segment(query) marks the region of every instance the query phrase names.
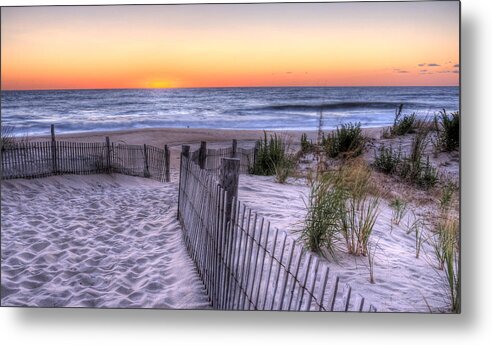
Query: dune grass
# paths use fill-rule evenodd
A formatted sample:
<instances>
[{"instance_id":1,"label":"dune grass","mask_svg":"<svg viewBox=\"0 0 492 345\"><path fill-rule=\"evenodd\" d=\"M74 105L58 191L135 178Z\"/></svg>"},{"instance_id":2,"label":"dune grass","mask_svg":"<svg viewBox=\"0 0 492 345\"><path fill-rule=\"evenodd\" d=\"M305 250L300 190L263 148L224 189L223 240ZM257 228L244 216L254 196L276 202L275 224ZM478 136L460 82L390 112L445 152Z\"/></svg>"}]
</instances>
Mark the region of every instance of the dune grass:
<instances>
[{"instance_id":1,"label":"dune grass","mask_svg":"<svg viewBox=\"0 0 492 345\"><path fill-rule=\"evenodd\" d=\"M444 271L445 277L445 285L446 295L448 299L451 312L459 312L461 308L461 298L460 293L461 286L460 263L459 229L458 219L452 217L448 217L440 220L437 225L435 230L435 234L432 239L431 243L433 247L435 256L438 262L438 269Z\"/></svg>"},{"instance_id":2,"label":"dune grass","mask_svg":"<svg viewBox=\"0 0 492 345\"><path fill-rule=\"evenodd\" d=\"M428 189L434 186L438 180L438 175L437 170L430 163L428 155L424 160L424 153L429 141L428 137L429 131L424 130L417 132L412 141L410 155L403 161L404 163L400 171L400 175L416 185L424 189Z\"/></svg>"},{"instance_id":3,"label":"dune grass","mask_svg":"<svg viewBox=\"0 0 492 345\"><path fill-rule=\"evenodd\" d=\"M461 292L460 251L458 237L458 222L453 220L450 226L452 231L456 236L453 241L453 245L446 251L445 260L445 268L447 287L449 302L451 311L457 313L461 312Z\"/></svg>"},{"instance_id":4,"label":"dune grass","mask_svg":"<svg viewBox=\"0 0 492 345\"><path fill-rule=\"evenodd\" d=\"M256 155L254 164L250 172L253 174L267 176L275 175L276 169L286 158L286 144L285 140L276 134L271 135L268 138L266 131L264 131L264 137L256 142Z\"/></svg>"},{"instance_id":5,"label":"dune grass","mask_svg":"<svg viewBox=\"0 0 492 345\"><path fill-rule=\"evenodd\" d=\"M399 198L395 198L390 202L390 206L392 209L392 221L395 225L399 225L402 219L405 215L407 210L407 203L403 200Z\"/></svg>"},{"instance_id":6,"label":"dune grass","mask_svg":"<svg viewBox=\"0 0 492 345\"><path fill-rule=\"evenodd\" d=\"M375 276L375 261L377 252L379 248L379 242L380 238L375 242L369 241L367 248L367 256L369 275L369 281L372 285L376 283Z\"/></svg>"},{"instance_id":7,"label":"dune grass","mask_svg":"<svg viewBox=\"0 0 492 345\"><path fill-rule=\"evenodd\" d=\"M345 239L348 253L358 256L366 256L368 252L368 245L378 214L379 199L364 196L362 199L349 198L345 216L343 219L342 233Z\"/></svg>"},{"instance_id":8,"label":"dune grass","mask_svg":"<svg viewBox=\"0 0 492 345\"><path fill-rule=\"evenodd\" d=\"M348 253L358 256L363 255L367 255L368 243L376 220L379 213L379 208L380 198L371 178L372 174L371 170L364 161L359 159L342 165L333 178L337 188L343 192L344 200L344 209L340 219L341 227L340 231L344 239Z\"/></svg>"},{"instance_id":9,"label":"dune grass","mask_svg":"<svg viewBox=\"0 0 492 345\"><path fill-rule=\"evenodd\" d=\"M312 181L309 198L306 206L307 210L304 227L301 232L300 236L308 249L319 254L323 254L324 248L334 259L336 254L336 243L337 245L340 229L340 220L343 214L344 208L344 197L343 193L335 184L333 180L327 175L321 175Z\"/></svg>"},{"instance_id":10,"label":"dune grass","mask_svg":"<svg viewBox=\"0 0 492 345\"><path fill-rule=\"evenodd\" d=\"M411 148L409 154L405 155L401 153L401 149L396 150L391 146L388 147L382 146L375 152L373 167L377 170L390 175L395 175L425 190L434 187L437 183L439 179L439 175L437 169L431 165L429 155L425 156L425 151L429 141L429 130L423 128L417 132L412 140Z\"/></svg>"},{"instance_id":11,"label":"dune grass","mask_svg":"<svg viewBox=\"0 0 492 345\"><path fill-rule=\"evenodd\" d=\"M327 137L322 137L322 146L327 156L331 158L351 158L356 157L363 153L366 140L362 133L360 121L359 123L354 123L348 122L337 127L336 131L329 133Z\"/></svg>"},{"instance_id":12,"label":"dune grass","mask_svg":"<svg viewBox=\"0 0 492 345\"><path fill-rule=\"evenodd\" d=\"M400 113L397 117L396 115L394 123L392 130L392 134L399 136L407 134L412 132L413 131L416 118L416 115L417 114L413 113L409 115L403 115L403 117L401 117Z\"/></svg>"},{"instance_id":13,"label":"dune grass","mask_svg":"<svg viewBox=\"0 0 492 345\"><path fill-rule=\"evenodd\" d=\"M414 113L407 115L402 115L403 109L403 104L400 104L396 109L394 118L393 125L384 129L383 130L382 138L392 138L396 136L401 136L409 133L413 133L414 131L417 119L416 118L416 114Z\"/></svg>"},{"instance_id":14,"label":"dune grass","mask_svg":"<svg viewBox=\"0 0 492 345\"><path fill-rule=\"evenodd\" d=\"M275 181L281 184L285 183L287 180L287 178L293 174L296 168L297 162L297 157L287 154L285 154L283 158L279 160L274 163Z\"/></svg>"},{"instance_id":15,"label":"dune grass","mask_svg":"<svg viewBox=\"0 0 492 345\"><path fill-rule=\"evenodd\" d=\"M422 245L426 240L425 233L424 235L425 224L423 220L424 219L418 218L414 213L414 220L410 226L408 226L407 233L408 234L414 233L415 241L415 256L418 260L421 251Z\"/></svg>"},{"instance_id":16,"label":"dune grass","mask_svg":"<svg viewBox=\"0 0 492 345\"><path fill-rule=\"evenodd\" d=\"M377 170L386 174L393 174L397 172L397 169L401 163L402 159L401 146L397 151L391 146L386 147L383 143L375 152L374 155L374 166Z\"/></svg>"},{"instance_id":17,"label":"dune grass","mask_svg":"<svg viewBox=\"0 0 492 345\"><path fill-rule=\"evenodd\" d=\"M380 198L378 194L378 189L373 185L371 170L362 159L345 162L339 169L328 171L318 175L311 184L311 189L305 222L301 237L309 249L319 253L326 249L331 256L335 257L336 244L340 241L344 242L348 253L358 256L368 255L368 245L379 211Z\"/></svg>"},{"instance_id":18,"label":"dune grass","mask_svg":"<svg viewBox=\"0 0 492 345\"><path fill-rule=\"evenodd\" d=\"M439 207L442 213L443 213L447 214L450 210L453 205L454 198L456 193L459 189L459 188L454 181L449 181L451 180L446 181L446 180L442 182L440 191L439 200Z\"/></svg>"},{"instance_id":19,"label":"dune grass","mask_svg":"<svg viewBox=\"0 0 492 345\"><path fill-rule=\"evenodd\" d=\"M459 149L460 123L460 111L449 114L444 109L437 114L434 118L435 127L437 131L437 135L436 139L434 143L435 148L439 151L451 151Z\"/></svg>"},{"instance_id":20,"label":"dune grass","mask_svg":"<svg viewBox=\"0 0 492 345\"><path fill-rule=\"evenodd\" d=\"M315 148L315 145L311 142L313 141L308 140L306 132L301 135L300 146L301 147L300 150L301 154L305 154L313 152Z\"/></svg>"}]
</instances>

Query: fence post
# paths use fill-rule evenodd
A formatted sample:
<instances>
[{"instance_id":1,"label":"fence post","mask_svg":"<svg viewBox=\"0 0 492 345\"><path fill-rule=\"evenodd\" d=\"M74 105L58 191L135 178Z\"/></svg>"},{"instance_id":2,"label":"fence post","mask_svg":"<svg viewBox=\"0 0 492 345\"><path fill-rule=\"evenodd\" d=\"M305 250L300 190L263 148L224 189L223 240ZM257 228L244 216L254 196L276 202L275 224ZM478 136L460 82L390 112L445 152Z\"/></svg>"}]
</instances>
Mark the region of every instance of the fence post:
<instances>
[{"instance_id":1,"label":"fence post","mask_svg":"<svg viewBox=\"0 0 492 345\"><path fill-rule=\"evenodd\" d=\"M58 170L57 165L57 152L55 136L55 128L54 124L51 124L51 144L52 162L52 166L53 174L55 174L56 175Z\"/></svg>"},{"instance_id":2,"label":"fence post","mask_svg":"<svg viewBox=\"0 0 492 345\"><path fill-rule=\"evenodd\" d=\"M111 166L110 151L111 153L110 144L110 140L108 136L106 136L106 156L107 173L110 174L111 172Z\"/></svg>"},{"instance_id":3,"label":"fence post","mask_svg":"<svg viewBox=\"0 0 492 345\"><path fill-rule=\"evenodd\" d=\"M226 219L225 224L231 220L231 216L232 208L233 198L237 198L238 194L239 177L239 173L240 161L238 158L223 158L221 163L220 178L220 186L225 190L227 194L226 213Z\"/></svg>"},{"instance_id":4,"label":"fence post","mask_svg":"<svg viewBox=\"0 0 492 345\"><path fill-rule=\"evenodd\" d=\"M170 182L170 153L167 143L164 147L165 165L165 180L166 182Z\"/></svg>"},{"instance_id":5,"label":"fence post","mask_svg":"<svg viewBox=\"0 0 492 345\"><path fill-rule=\"evenodd\" d=\"M232 156L230 157L235 158L237 157L237 141L238 140L234 139L232 141Z\"/></svg>"},{"instance_id":6,"label":"fence post","mask_svg":"<svg viewBox=\"0 0 492 345\"><path fill-rule=\"evenodd\" d=\"M200 146L199 153L198 161L200 168L201 169L205 169L206 157L206 142L204 141L202 141Z\"/></svg>"},{"instance_id":7,"label":"fence post","mask_svg":"<svg viewBox=\"0 0 492 345\"><path fill-rule=\"evenodd\" d=\"M256 169L255 168L258 157L259 148L258 141L255 145L253 153L253 163L252 170ZM253 172L254 174L254 171Z\"/></svg>"},{"instance_id":8,"label":"fence post","mask_svg":"<svg viewBox=\"0 0 492 345\"><path fill-rule=\"evenodd\" d=\"M183 179L182 173L183 157L189 158L190 146L188 145L182 145L182 151L180 157L180 164L179 177L178 198L177 220L179 220L180 214L180 201L182 197L181 194L182 189Z\"/></svg>"},{"instance_id":9,"label":"fence post","mask_svg":"<svg viewBox=\"0 0 492 345\"><path fill-rule=\"evenodd\" d=\"M147 146L148 145L144 144L144 177L150 177L149 169L148 164L148 155Z\"/></svg>"}]
</instances>

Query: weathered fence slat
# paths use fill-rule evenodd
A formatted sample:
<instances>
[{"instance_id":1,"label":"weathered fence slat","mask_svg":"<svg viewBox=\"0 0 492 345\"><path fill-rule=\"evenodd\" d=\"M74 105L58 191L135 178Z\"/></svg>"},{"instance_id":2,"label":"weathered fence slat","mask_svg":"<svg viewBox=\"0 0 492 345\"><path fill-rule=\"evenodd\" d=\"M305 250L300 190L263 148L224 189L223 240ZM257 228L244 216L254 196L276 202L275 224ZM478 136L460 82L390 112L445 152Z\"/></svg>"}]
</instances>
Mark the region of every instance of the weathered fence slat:
<instances>
[{"instance_id":1,"label":"weathered fence slat","mask_svg":"<svg viewBox=\"0 0 492 345\"><path fill-rule=\"evenodd\" d=\"M164 176L162 179L162 181L170 181L170 153L168 145L165 145L164 150Z\"/></svg>"},{"instance_id":2,"label":"weathered fence slat","mask_svg":"<svg viewBox=\"0 0 492 345\"><path fill-rule=\"evenodd\" d=\"M58 174L57 173L57 154L56 147L55 132L55 128L53 124L51 126L51 140L52 164L52 170L54 175Z\"/></svg>"}]
</instances>

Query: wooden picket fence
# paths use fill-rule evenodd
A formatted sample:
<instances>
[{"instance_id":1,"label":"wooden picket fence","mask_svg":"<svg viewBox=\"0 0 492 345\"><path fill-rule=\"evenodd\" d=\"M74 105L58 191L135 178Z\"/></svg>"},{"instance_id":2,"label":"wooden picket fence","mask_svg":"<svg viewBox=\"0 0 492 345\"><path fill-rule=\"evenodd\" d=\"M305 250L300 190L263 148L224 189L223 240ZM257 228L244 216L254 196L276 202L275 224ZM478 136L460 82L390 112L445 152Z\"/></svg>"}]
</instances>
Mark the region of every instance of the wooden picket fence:
<instances>
[{"instance_id":1,"label":"wooden picket fence","mask_svg":"<svg viewBox=\"0 0 492 345\"><path fill-rule=\"evenodd\" d=\"M105 143L83 143L63 141L29 142L15 142L8 145L3 145L1 149L1 179L34 178L65 174L85 174L118 173L149 178L163 182L170 182L169 166L170 156L168 147L161 149L148 145L131 145L110 143L108 137Z\"/></svg>"},{"instance_id":2,"label":"wooden picket fence","mask_svg":"<svg viewBox=\"0 0 492 345\"><path fill-rule=\"evenodd\" d=\"M201 142L201 145L199 149L190 153L190 156L193 162L197 164L203 169L209 172L209 173L217 175L220 170L223 157L224 158L238 158L240 161L240 166L239 170L241 174L246 174L250 172L253 167L255 158L255 147L249 149L237 147L237 141L233 139L231 147L212 149L207 147L205 142Z\"/></svg>"},{"instance_id":3,"label":"wooden picket fence","mask_svg":"<svg viewBox=\"0 0 492 345\"><path fill-rule=\"evenodd\" d=\"M211 304L215 309L236 310L282 310L305 311L343 311L376 312L376 308L336 276L332 275L327 261L308 251L285 233L271 227L268 221L243 204L237 197L240 159L222 158L220 173L215 175L195 162L199 156L196 152L190 153L189 147L185 147L181 156L178 216L182 225L184 241L189 252L207 289ZM228 151L219 151L226 156Z\"/></svg>"}]
</instances>

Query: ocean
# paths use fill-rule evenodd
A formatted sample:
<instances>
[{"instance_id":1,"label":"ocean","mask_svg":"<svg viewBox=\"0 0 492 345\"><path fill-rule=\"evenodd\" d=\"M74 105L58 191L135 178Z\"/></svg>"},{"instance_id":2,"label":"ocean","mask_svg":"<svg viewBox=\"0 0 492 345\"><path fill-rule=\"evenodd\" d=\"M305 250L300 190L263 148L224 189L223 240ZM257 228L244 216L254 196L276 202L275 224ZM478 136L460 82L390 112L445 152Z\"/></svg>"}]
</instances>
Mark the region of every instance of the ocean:
<instances>
[{"instance_id":1,"label":"ocean","mask_svg":"<svg viewBox=\"0 0 492 345\"><path fill-rule=\"evenodd\" d=\"M320 111L323 111L323 125L326 130L347 122L360 122L363 127L376 127L392 124L397 105L404 104L403 113L415 113L420 117L432 116L440 110L455 111L459 109L459 87L266 87L262 88L211 88L189 89L132 89L76 90L8 91L1 91L1 118L3 126L13 126L15 135L48 135L50 130L50 124L55 123L57 133L66 133L163 127L184 128L314 130L318 127Z\"/></svg>"}]
</instances>

